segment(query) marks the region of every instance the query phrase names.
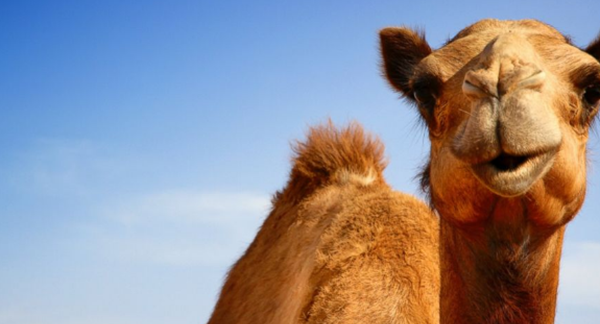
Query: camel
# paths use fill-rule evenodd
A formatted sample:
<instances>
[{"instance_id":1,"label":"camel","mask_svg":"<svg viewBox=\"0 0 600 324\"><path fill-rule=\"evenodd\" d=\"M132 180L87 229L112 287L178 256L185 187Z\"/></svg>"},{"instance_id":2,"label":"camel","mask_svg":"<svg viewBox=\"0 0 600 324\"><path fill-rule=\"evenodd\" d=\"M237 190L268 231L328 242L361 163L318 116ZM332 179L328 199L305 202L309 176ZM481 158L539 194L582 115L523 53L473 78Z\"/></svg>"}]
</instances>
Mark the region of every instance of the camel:
<instances>
[{"instance_id":1,"label":"camel","mask_svg":"<svg viewBox=\"0 0 600 324\"><path fill-rule=\"evenodd\" d=\"M250 247L229 273L209 323L554 323L560 257L566 224L574 218L584 202L586 186L586 145L590 128L598 109L600 98L600 37L583 50L572 45L570 40L550 26L534 20L502 21L487 19L465 28L438 50L432 50L422 33L408 28L384 28L380 33L384 72L391 85L416 106L428 130L431 145L429 159L421 174L421 184L428 196L428 205L407 194L394 192L384 180L383 145L356 125L337 131L331 124L312 128L305 143L298 143L289 182L274 198L272 210Z\"/></svg>"},{"instance_id":2,"label":"camel","mask_svg":"<svg viewBox=\"0 0 600 324\"><path fill-rule=\"evenodd\" d=\"M380 32L386 74L391 84L406 97L414 99L428 128L431 145L430 161L423 171L422 183L429 193L431 203L440 217L440 262L441 270L440 317L443 323L553 323L555 311L561 249L566 224L575 216L584 201L586 186L586 146L590 125L597 111L600 97L600 40L596 39L585 52L573 46L567 38L548 25L533 20L515 21L483 20L461 31L441 49L432 51L422 35L407 28L390 28Z\"/></svg>"}]
</instances>

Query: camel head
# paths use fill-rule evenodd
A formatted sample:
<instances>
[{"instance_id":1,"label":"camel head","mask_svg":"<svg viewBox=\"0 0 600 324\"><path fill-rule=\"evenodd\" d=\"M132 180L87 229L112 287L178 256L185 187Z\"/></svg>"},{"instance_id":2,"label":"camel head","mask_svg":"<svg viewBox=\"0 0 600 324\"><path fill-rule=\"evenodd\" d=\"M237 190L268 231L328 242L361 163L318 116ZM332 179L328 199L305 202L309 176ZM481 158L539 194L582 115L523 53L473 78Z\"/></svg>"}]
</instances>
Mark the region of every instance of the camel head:
<instances>
[{"instance_id":1,"label":"camel head","mask_svg":"<svg viewBox=\"0 0 600 324\"><path fill-rule=\"evenodd\" d=\"M600 98L600 41L596 40L585 51L573 46L567 38L550 26L534 20L514 21L483 20L463 30L439 49L431 50L422 33L406 28L385 28L380 34L385 73L392 86L415 104L428 128L431 143L430 160L423 173L423 184L428 188L432 204L441 215L456 224L474 224L502 218L519 217L545 228L563 225L573 217L582 205L586 186L586 146L589 128L598 109Z\"/></svg>"}]
</instances>

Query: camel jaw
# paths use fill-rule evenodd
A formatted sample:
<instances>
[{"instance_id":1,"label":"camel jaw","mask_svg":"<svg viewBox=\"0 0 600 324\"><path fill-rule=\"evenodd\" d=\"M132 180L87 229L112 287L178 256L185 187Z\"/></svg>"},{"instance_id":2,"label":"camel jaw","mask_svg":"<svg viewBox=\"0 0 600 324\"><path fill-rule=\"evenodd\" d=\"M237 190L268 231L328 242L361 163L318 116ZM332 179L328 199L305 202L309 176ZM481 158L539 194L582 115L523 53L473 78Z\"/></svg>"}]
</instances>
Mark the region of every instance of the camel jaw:
<instances>
[{"instance_id":1,"label":"camel jaw","mask_svg":"<svg viewBox=\"0 0 600 324\"><path fill-rule=\"evenodd\" d=\"M532 186L535 183L545 175L552 166L556 150L528 156L512 156L505 154L501 154L489 161L482 163L472 165L471 169L476 178L487 188L494 193L500 196L507 197L513 197L525 194Z\"/></svg>"}]
</instances>

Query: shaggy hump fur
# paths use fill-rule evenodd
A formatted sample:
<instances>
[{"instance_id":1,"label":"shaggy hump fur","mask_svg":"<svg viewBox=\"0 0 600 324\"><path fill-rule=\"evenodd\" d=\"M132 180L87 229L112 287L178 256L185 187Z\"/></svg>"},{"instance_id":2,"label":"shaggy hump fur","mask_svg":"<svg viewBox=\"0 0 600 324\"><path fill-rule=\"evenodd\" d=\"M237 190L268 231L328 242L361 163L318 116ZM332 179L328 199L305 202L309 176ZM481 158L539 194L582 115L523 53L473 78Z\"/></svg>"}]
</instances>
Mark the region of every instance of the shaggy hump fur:
<instances>
[{"instance_id":1,"label":"shaggy hump fur","mask_svg":"<svg viewBox=\"0 0 600 324\"><path fill-rule=\"evenodd\" d=\"M330 121L325 125L313 127L310 131L306 142L298 142L294 150L297 156L294 160L294 171L297 171L307 178L319 179L328 178L337 171L344 169L357 174L369 175L374 172L380 180L381 175L387 163L383 160L384 146L379 140L365 133L362 127L355 122L345 128L337 131Z\"/></svg>"},{"instance_id":2,"label":"shaggy hump fur","mask_svg":"<svg viewBox=\"0 0 600 324\"><path fill-rule=\"evenodd\" d=\"M305 142L298 141L293 148L295 155L293 159L293 165L287 190L291 194L288 198L297 200L303 198L318 188L332 182L340 182L355 181L366 185L375 182L384 183L383 172L387 164L384 158L384 145L380 140L369 134L365 134L363 128L357 123L352 123L345 128L338 130L330 120L327 124L312 127L309 131Z\"/></svg>"},{"instance_id":3,"label":"shaggy hump fur","mask_svg":"<svg viewBox=\"0 0 600 324\"><path fill-rule=\"evenodd\" d=\"M385 165L383 158L383 145L355 124L340 130L335 129L331 123L312 128L306 141L295 145L294 163L288 184L273 200L273 209L247 251L231 269L209 323L270 323L274 324L317 323L439 323L439 267L437 235L438 223L430 209L413 197L392 191L381 176Z\"/></svg>"}]
</instances>

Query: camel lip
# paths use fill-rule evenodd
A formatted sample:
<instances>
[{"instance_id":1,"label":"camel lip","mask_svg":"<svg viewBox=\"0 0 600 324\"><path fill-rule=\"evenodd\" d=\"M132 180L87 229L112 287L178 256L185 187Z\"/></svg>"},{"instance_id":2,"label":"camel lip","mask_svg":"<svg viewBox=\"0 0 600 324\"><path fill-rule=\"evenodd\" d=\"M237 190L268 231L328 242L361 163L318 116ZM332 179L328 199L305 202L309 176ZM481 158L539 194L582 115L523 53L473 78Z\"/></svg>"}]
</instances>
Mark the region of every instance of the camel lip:
<instances>
[{"instance_id":1,"label":"camel lip","mask_svg":"<svg viewBox=\"0 0 600 324\"><path fill-rule=\"evenodd\" d=\"M544 176L551 166L556 152L555 150L531 155L515 156L503 153L491 160L483 163L472 165L472 171L478 180L491 191L501 196L508 197L515 197L526 193L537 180Z\"/></svg>"}]
</instances>

